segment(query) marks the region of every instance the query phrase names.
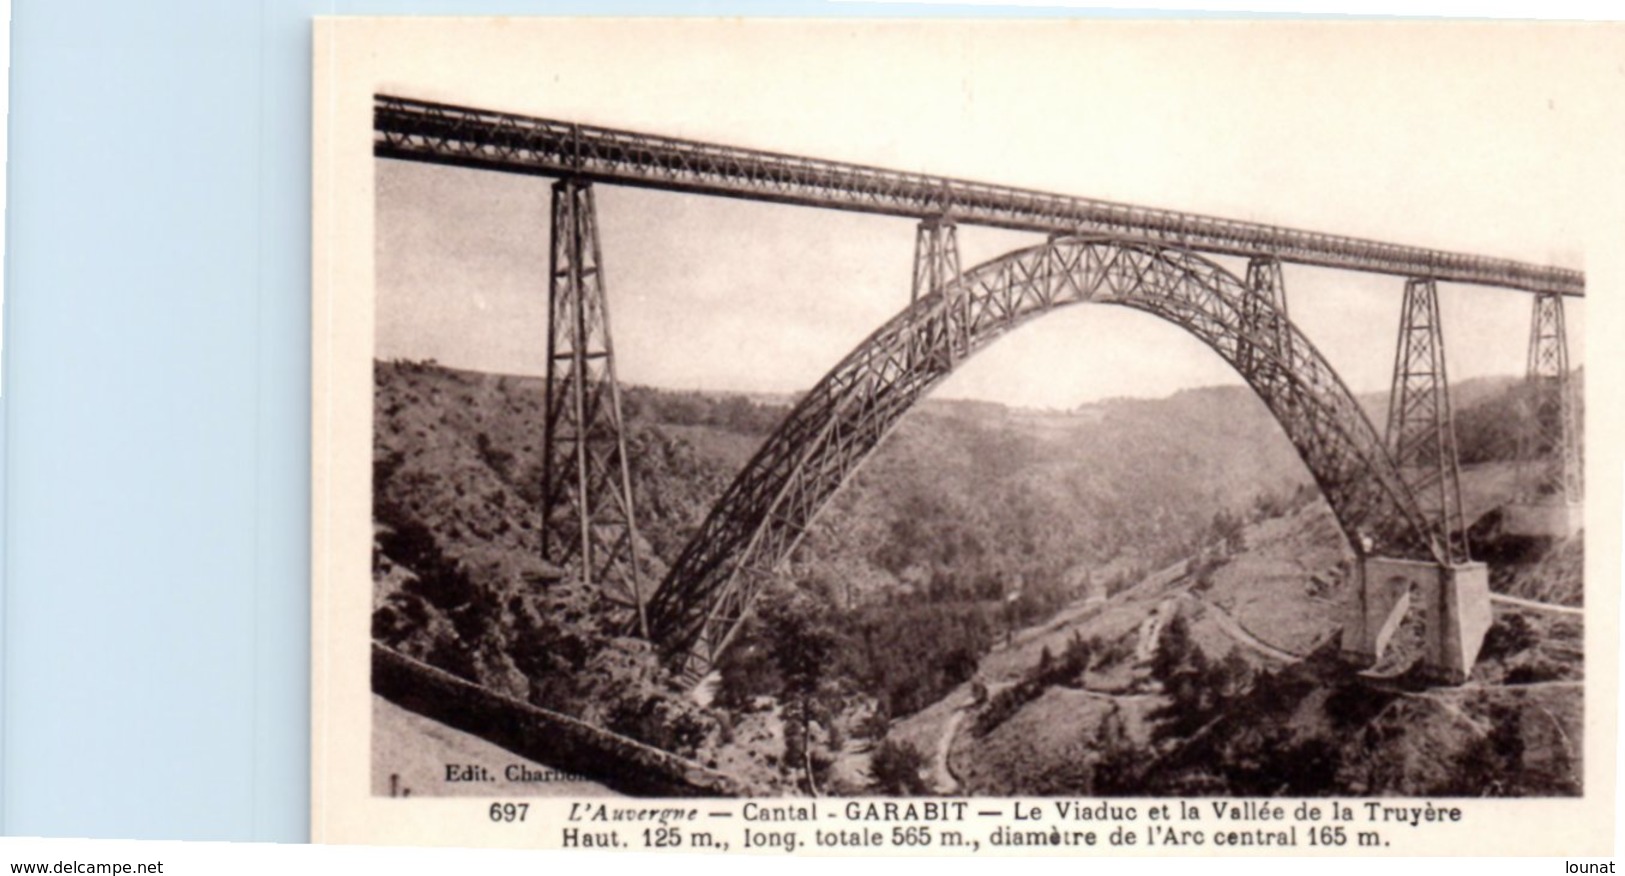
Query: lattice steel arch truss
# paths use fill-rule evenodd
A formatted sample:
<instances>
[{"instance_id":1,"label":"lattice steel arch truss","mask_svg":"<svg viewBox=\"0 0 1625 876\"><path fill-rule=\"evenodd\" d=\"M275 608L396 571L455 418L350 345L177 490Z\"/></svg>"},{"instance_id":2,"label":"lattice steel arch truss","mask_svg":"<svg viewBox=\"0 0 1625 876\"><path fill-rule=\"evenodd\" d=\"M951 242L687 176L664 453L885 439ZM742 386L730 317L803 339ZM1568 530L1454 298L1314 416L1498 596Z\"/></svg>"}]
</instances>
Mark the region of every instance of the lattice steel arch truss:
<instances>
[{"instance_id":1,"label":"lattice steel arch truss","mask_svg":"<svg viewBox=\"0 0 1625 876\"><path fill-rule=\"evenodd\" d=\"M692 678L705 671L727 647L762 584L795 548L820 510L911 406L964 360L945 345L962 338L972 355L1009 331L1059 307L1088 302L1117 304L1152 313L1193 333L1238 370L1280 423L1322 491L1356 551L1443 562L1434 526L1422 513L1364 411L1313 344L1289 322L1278 303L1278 290L1258 278L1250 285L1204 257L1147 241L1078 236L1058 239L985 263L911 305L870 336L807 393L736 478L683 551L648 606L650 636L669 663Z\"/></svg>"}]
</instances>

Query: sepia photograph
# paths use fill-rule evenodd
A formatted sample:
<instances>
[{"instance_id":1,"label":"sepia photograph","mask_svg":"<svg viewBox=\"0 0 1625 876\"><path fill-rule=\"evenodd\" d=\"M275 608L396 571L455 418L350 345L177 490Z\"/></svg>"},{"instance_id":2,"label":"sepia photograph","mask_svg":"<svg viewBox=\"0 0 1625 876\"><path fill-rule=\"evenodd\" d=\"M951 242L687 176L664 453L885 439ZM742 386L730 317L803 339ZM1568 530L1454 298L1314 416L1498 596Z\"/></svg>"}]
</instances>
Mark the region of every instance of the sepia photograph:
<instances>
[{"instance_id":1,"label":"sepia photograph","mask_svg":"<svg viewBox=\"0 0 1625 876\"><path fill-rule=\"evenodd\" d=\"M616 74L636 98L563 97L591 66L573 55L524 66L528 46L573 50L565 36L505 21L453 31L457 49L421 56L429 27L367 30L378 76L356 78L324 133L355 157L336 189L364 221L345 233L367 257L332 294L366 299L341 323L345 424L365 432L365 497L348 501L347 570L322 586L345 593L344 659L364 663L366 780L372 798L772 798L773 818L804 819L807 800L1054 798L1109 811L1116 798L1587 798L1600 726L1611 772L1612 689L1617 597L1587 589L1587 246L1583 176L1561 158L1594 117L1565 101L1589 53L1542 77L1538 58L1495 67L1478 59L1516 41L1590 44L1560 28L1191 25L625 22L601 28L600 47L646 47L652 77ZM343 431L346 461L363 460L360 433ZM1602 703L1588 702L1588 677L1610 679ZM476 54L490 75L453 71Z\"/></svg>"}]
</instances>

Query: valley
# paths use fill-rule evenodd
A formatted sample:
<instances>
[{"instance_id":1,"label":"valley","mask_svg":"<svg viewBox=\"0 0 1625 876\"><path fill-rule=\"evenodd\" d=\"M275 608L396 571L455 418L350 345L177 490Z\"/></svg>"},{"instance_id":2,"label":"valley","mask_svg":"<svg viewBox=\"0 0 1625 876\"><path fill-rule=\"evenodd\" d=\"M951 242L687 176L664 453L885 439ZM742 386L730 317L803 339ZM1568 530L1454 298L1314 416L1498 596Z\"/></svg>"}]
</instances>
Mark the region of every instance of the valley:
<instances>
[{"instance_id":1,"label":"valley","mask_svg":"<svg viewBox=\"0 0 1625 876\"><path fill-rule=\"evenodd\" d=\"M1341 602L1357 566L1325 503L1266 409L1244 388L1193 389L1165 399L1108 401L1067 412L1020 411L986 403L927 401L909 416L826 507L698 698L678 689L643 644L622 635L615 608L539 557L540 380L453 370L427 363L376 363L374 641L502 694L602 726L760 787L786 794L1132 795L1579 794L1584 658L1582 540L1529 544L1500 534L1496 509L1519 489L1518 436L1507 432L1516 381L1467 382L1460 393L1465 497L1474 555L1491 557L1496 619L1473 677L1461 688L1430 688L1413 677L1414 644L1403 627L1383 663L1361 674L1338 661ZM625 396L644 579L657 582L731 477L772 429L789 400L628 387Z\"/></svg>"}]
</instances>

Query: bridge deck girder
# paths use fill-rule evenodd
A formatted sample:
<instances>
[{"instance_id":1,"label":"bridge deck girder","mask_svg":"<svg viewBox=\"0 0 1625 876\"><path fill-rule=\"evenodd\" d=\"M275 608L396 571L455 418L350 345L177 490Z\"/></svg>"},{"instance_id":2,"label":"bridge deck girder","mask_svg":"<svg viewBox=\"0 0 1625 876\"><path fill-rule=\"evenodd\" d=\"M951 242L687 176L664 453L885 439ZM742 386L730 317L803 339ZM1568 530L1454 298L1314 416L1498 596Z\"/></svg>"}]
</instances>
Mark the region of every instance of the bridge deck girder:
<instances>
[{"instance_id":1,"label":"bridge deck girder","mask_svg":"<svg viewBox=\"0 0 1625 876\"><path fill-rule=\"evenodd\" d=\"M374 108L375 156L541 176L565 176L624 185L916 218L945 217L959 223L1063 234L1094 233L1133 237L1203 253L1279 259L1284 262L1583 297L1584 272L1471 254L1457 253L1196 214L654 135L377 94Z\"/></svg>"}]
</instances>

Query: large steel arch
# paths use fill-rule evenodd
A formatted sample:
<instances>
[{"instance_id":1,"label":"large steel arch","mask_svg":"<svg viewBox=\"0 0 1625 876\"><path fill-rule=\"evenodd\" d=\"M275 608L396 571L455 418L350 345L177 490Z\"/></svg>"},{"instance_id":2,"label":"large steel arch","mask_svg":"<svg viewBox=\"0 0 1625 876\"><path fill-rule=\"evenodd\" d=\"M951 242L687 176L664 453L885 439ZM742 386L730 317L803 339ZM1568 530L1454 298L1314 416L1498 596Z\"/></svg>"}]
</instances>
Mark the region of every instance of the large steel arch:
<instances>
[{"instance_id":1,"label":"large steel arch","mask_svg":"<svg viewBox=\"0 0 1625 876\"><path fill-rule=\"evenodd\" d=\"M690 676L707 668L727 646L766 576L792 552L821 508L911 406L964 360L1014 328L1064 305L1091 302L1118 304L1155 314L1193 333L1236 369L1278 420L1309 469L1356 551L1438 561L1438 536L1419 509L1364 411L1324 357L1272 302L1219 265L1195 254L1140 240L1072 237L1021 250L976 267L934 294L921 298L873 333L801 400L730 485L678 559L648 605L649 634L664 658Z\"/></svg>"}]
</instances>

